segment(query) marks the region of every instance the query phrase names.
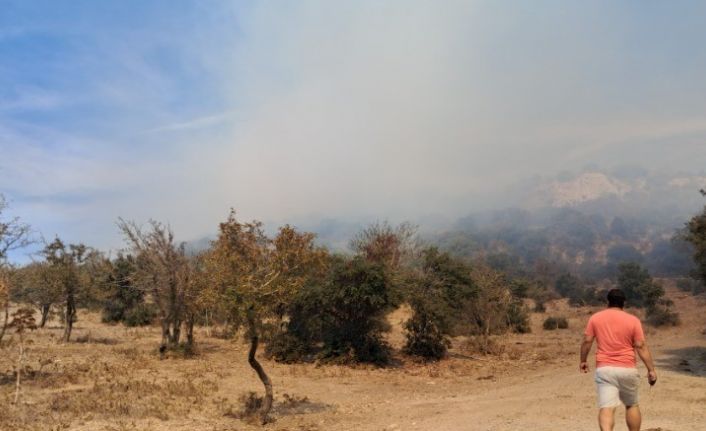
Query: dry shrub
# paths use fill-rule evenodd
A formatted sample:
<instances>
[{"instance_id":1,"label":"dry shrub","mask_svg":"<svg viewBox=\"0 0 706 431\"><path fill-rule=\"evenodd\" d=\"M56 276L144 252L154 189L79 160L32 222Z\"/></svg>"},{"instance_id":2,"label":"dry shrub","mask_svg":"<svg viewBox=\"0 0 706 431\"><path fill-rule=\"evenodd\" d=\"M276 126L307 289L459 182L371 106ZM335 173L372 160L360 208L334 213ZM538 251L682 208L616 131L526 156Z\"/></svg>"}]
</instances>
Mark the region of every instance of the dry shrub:
<instances>
[{"instance_id":1,"label":"dry shrub","mask_svg":"<svg viewBox=\"0 0 706 431\"><path fill-rule=\"evenodd\" d=\"M566 318L562 317L550 316L543 322L543 327L545 330L566 329L568 328L568 322Z\"/></svg>"},{"instance_id":2,"label":"dry shrub","mask_svg":"<svg viewBox=\"0 0 706 431\"><path fill-rule=\"evenodd\" d=\"M76 420L108 419L115 420L126 419L155 418L167 420L171 412L177 412L181 415L187 414L193 409L200 409L208 395L214 393L217 389L216 382L209 380L196 380L188 378L150 382L140 378L127 378L108 382L95 382L90 386L72 390L48 393L42 401L20 406L16 409L0 410L0 427L3 431L17 429L27 430L34 429L47 429L40 426L46 424L46 418L50 417L56 422L65 422L69 424Z\"/></svg>"},{"instance_id":3,"label":"dry shrub","mask_svg":"<svg viewBox=\"0 0 706 431\"><path fill-rule=\"evenodd\" d=\"M474 336L469 338L461 345L461 349L466 353L471 354L477 354L495 356L502 355L506 349L506 344L493 337L478 336Z\"/></svg>"},{"instance_id":4,"label":"dry shrub","mask_svg":"<svg viewBox=\"0 0 706 431\"><path fill-rule=\"evenodd\" d=\"M260 411L264 398L258 395L254 391L250 391L245 394L241 395L238 400L240 407L234 410L233 406L228 406L224 412L224 416L232 417L254 423L259 423L260 417Z\"/></svg>"},{"instance_id":5,"label":"dry shrub","mask_svg":"<svg viewBox=\"0 0 706 431\"><path fill-rule=\"evenodd\" d=\"M222 399L221 402L216 402L225 416L239 419L252 424L260 424L263 397L254 392L250 391L238 397L237 408L229 404L227 399ZM275 403L273 410L276 416L294 415L321 412L331 407L327 404L314 402L310 401L306 396L297 396L284 393L282 396L283 401Z\"/></svg>"},{"instance_id":6,"label":"dry shrub","mask_svg":"<svg viewBox=\"0 0 706 431\"><path fill-rule=\"evenodd\" d=\"M523 354L522 350L516 347L507 347L505 351L505 355L506 355L508 359L515 361L521 359L523 355Z\"/></svg>"},{"instance_id":7,"label":"dry shrub","mask_svg":"<svg viewBox=\"0 0 706 431\"><path fill-rule=\"evenodd\" d=\"M134 347L126 347L124 348L120 348L114 349L114 352L125 357L125 359L134 361L140 359L144 357L138 348Z\"/></svg>"},{"instance_id":8,"label":"dry shrub","mask_svg":"<svg viewBox=\"0 0 706 431\"><path fill-rule=\"evenodd\" d=\"M117 340L105 337L92 337L91 331L81 336L75 337L75 342L81 344L96 344L113 345L118 344Z\"/></svg>"},{"instance_id":9,"label":"dry shrub","mask_svg":"<svg viewBox=\"0 0 706 431\"><path fill-rule=\"evenodd\" d=\"M190 407L202 404L206 396L217 389L215 382L206 380L199 382L190 379L168 380L160 382L155 381L151 382L140 379L127 379L122 381L95 383L92 387L69 392L65 391L53 395L49 403L49 409L56 413L67 413L72 417L80 417L87 414L109 417L121 417L140 418L153 417L164 420L169 418L168 411L173 410L188 411Z\"/></svg>"}]
</instances>

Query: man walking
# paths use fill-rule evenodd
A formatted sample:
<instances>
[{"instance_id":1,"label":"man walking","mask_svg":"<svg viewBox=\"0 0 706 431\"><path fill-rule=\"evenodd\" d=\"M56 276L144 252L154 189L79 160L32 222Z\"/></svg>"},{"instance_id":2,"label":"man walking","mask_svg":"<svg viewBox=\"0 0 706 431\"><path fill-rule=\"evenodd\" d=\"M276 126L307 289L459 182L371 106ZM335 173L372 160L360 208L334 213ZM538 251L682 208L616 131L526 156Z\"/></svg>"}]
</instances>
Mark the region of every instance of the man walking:
<instances>
[{"instance_id":1,"label":"man walking","mask_svg":"<svg viewBox=\"0 0 706 431\"><path fill-rule=\"evenodd\" d=\"M598 418L601 431L612 431L614 427L614 411L622 402L626 408L626 423L630 431L639 431L641 424L641 414L638 403L638 395L639 377L636 365L635 350L648 370L648 383L653 386L657 380L654 363L646 344L640 320L634 316L623 311L626 295L619 289L611 289L607 296L608 308L591 316L586 328L580 354L580 371L586 374L589 370L587 360L594 338L597 342L595 382L597 386L599 413Z\"/></svg>"}]
</instances>

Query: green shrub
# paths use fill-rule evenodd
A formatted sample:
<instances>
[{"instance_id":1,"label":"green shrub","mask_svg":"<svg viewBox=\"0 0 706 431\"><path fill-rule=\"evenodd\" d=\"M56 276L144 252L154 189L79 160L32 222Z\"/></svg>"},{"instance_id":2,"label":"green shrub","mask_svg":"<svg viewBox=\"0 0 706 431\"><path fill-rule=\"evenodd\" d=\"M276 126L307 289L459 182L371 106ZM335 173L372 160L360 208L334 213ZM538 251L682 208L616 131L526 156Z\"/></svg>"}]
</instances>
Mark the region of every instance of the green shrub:
<instances>
[{"instance_id":1,"label":"green shrub","mask_svg":"<svg viewBox=\"0 0 706 431\"><path fill-rule=\"evenodd\" d=\"M644 307L648 308L654 306L664 295L664 290L662 286L654 282L648 271L636 263L624 263L619 265L618 286L625 294L626 298L626 306L631 306L640 308Z\"/></svg>"},{"instance_id":2,"label":"green shrub","mask_svg":"<svg viewBox=\"0 0 706 431\"><path fill-rule=\"evenodd\" d=\"M410 319L405 324L407 342L403 350L408 354L436 360L443 358L446 355L450 342L447 336L438 323L440 319L432 314L423 309L418 308Z\"/></svg>"},{"instance_id":3,"label":"green shrub","mask_svg":"<svg viewBox=\"0 0 706 431\"><path fill-rule=\"evenodd\" d=\"M422 252L423 259L420 273L410 273L405 281L408 291L408 300L413 312L412 316L405 324L407 342L404 350L409 354L429 359L439 359L445 356L449 343L448 337L452 329L466 316L477 296L477 287L471 278L471 270L467 265L434 247L430 247Z\"/></svg>"},{"instance_id":4,"label":"green shrub","mask_svg":"<svg viewBox=\"0 0 706 431\"><path fill-rule=\"evenodd\" d=\"M315 347L313 344L301 339L294 334L285 331L281 331L272 335L265 347L265 355L270 358L282 363L295 363L305 361L312 358L312 353Z\"/></svg>"},{"instance_id":5,"label":"green shrub","mask_svg":"<svg viewBox=\"0 0 706 431\"><path fill-rule=\"evenodd\" d=\"M130 311L144 304L144 292L133 284L131 280L136 265L133 257L129 255L125 256L121 254L114 261L110 263L110 270L106 275L105 284L108 288L103 306L102 320L106 323L114 323L127 320L128 314L138 313L142 310ZM132 316L133 321L138 316Z\"/></svg>"},{"instance_id":6,"label":"green shrub","mask_svg":"<svg viewBox=\"0 0 706 431\"><path fill-rule=\"evenodd\" d=\"M339 258L334 264L329 282L324 285L321 291L323 297L320 298L322 326L323 349L321 357L325 359L338 358L344 360L350 359L359 362L383 364L389 361L389 348L382 338L382 333L389 329L384 317L390 306L389 289L389 282L383 266L357 257L349 261Z\"/></svg>"},{"instance_id":7,"label":"green shrub","mask_svg":"<svg viewBox=\"0 0 706 431\"><path fill-rule=\"evenodd\" d=\"M383 266L358 257L353 259L332 257L328 273L321 279L311 280L301 290L299 295L289 304L285 313L290 318L284 329L274 333L267 342L266 351L273 359L283 362L295 362L316 357L325 362L365 362L383 364L389 362L390 350L381 335L390 328L384 318L390 308L389 281Z\"/></svg>"},{"instance_id":8,"label":"green shrub","mask_svg":"<svg viewBox=\"0 0 706 431\"><path fill-rule=\"evenodd\" d=\"M567 318L561 317L549 316L543 323L543 327L545 330L566 329L568 328L568 323Z\"/></svg>"},{"instance_id":9,"label":"green shrub","mask_svg":"<svg viewBox=\"0 0 706 431\"><path fill-rule=\"evenodd\" d=\"M681 278L677 280L676 284L679 289L683 291L691 293L695 295L706 293L706 286L699 280L691 278Z\"/></svg>"},{"instance_id":10,"label":"green shrub","mask_svg":"<svg viewBox=\"0 0 706 431\"><path fill-rule=\"evenodd\" d=\"M153 322L157 315L156 307L152 304L141 303L135 306L125 312L123 320L124 324L129 327L144 326L150 325Z\"/></svg>"},{"instance_id":11,"label":"green shrub","mask_svg":"<svg viewBox=\"0 0 706 431\"><path fill-rule=\"evenodd\" d=\"M514 333L530 333L531 329L528 310L522 301L516 300L511 303L508 309L507 313L508 325Z\"/></svg>"},{"instance_id":12,"label":"green shrub","mask_svg":"<svg viewBox=\"0 0 706 431\"><path fill-rule=\"evenodd\" d=\"M672 301L667 300L663 300L654 306L647 308L646 313L646 319L649 324L656 327L667 326L677 326L681 323L679 315L677 312L672 311L671 306L673 305Z\"/></svg>"}]
</instances>

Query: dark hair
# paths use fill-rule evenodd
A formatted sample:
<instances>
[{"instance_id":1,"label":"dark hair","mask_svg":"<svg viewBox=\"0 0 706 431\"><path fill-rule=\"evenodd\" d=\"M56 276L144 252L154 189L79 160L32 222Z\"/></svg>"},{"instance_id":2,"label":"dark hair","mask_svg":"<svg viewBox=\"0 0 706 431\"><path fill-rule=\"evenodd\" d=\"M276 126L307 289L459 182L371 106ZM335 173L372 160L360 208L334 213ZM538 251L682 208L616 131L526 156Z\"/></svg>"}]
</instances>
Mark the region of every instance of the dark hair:
<instances>
[{"instance_id":1,"label":"dark hair","mask_svg":"<svg viewBox=\"0 0 706 431\"><path fill-rule=\"evenodd\" d=\"M608 293L607 298L609 307L616 307L623 308L625 301L625 295L622 290L615 288L617 289L611 289Z\"/></svg>"}]
</instances>

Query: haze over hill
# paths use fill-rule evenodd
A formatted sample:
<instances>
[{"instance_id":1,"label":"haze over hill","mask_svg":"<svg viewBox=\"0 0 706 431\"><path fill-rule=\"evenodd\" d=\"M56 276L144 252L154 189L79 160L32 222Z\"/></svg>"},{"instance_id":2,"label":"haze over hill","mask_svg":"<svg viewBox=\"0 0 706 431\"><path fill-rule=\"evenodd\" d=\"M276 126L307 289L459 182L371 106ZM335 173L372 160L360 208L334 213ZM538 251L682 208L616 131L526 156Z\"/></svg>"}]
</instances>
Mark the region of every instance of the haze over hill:
<instances>
[{"instance_id":1,"label":"haze over hill","mask_svg":"<svg viewBox=\"0 0 706 431\"><path fill-rule=\"evenodd\" d=\"M413 0L401 6L376 2L293 2L279 8L263 2L172 2L131 3L79 2L67 4L5 1L0 21L0 191L10 200L12 211L51 239L56 233L70 241L83 241L105 250L123 245L114 223L118 216L143 222L150 218L170 223L182 240L211 236L232 206L246 219L316 225L324 238L352 223L376 219L411 220L434 229L476 211L583 201L587 197L624 200L634 207L642 195L661 203L673 198L669 189L646 182L646 193L635 181L613 174L609 180L585 176L578 185L551 185L532 202L517 183L534 176L550 177L560 171L577 172L589 165L601 171L632 163L654 172L674 172L664 184L679 180L678 171L698 173L706 159L705 63L701 61L704 5L655 3L632 5L534 3L530 6L492 2L433 3Z\"/></svg>"}]
</instances>

